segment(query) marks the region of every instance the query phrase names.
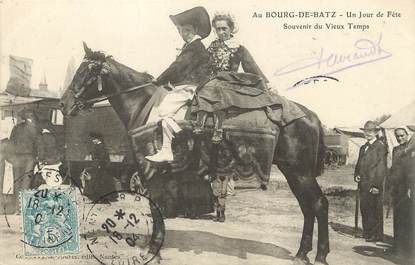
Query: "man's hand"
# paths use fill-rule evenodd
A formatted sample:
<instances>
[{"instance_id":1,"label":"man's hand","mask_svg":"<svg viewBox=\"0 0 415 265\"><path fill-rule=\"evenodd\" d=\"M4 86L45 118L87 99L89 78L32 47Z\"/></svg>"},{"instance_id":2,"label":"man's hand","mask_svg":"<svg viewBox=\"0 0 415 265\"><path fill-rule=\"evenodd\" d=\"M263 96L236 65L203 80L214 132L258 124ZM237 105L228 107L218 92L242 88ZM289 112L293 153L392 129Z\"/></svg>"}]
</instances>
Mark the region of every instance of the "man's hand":
<instances>
[{"instance_id":1,"label":"man's hand","mask_svg":"<svg viewBox=\"0 0 415 265\"><path fill-rule=\"evenodd\" d=\"M410 193L412 193L410 188L409 190L408 188L407 195L410 200L412 198L412 194Z\"/></svg>"},{"instance_id":2,"label":"man's hand","mask_svg":"<svg viewBox=\"0 0 415 265\"><path fill-rule=\"evenodd\" d=\"M374 187L373 187L371 188L370 188L369 192L372 194L376 195L380 193L380 190L378 188Z\"/></svg>"},{"instance_id":3,"label":"man's hand","mask_svg":"<svg viewBox=\"0 0 415 265\"><path fill-rule=\"evenodd\" d=\"M360 176L356 175L355 177L354 175L354 181L358 183L358 181L359 183L361 179Z\"/></svg>"}]
</instances>

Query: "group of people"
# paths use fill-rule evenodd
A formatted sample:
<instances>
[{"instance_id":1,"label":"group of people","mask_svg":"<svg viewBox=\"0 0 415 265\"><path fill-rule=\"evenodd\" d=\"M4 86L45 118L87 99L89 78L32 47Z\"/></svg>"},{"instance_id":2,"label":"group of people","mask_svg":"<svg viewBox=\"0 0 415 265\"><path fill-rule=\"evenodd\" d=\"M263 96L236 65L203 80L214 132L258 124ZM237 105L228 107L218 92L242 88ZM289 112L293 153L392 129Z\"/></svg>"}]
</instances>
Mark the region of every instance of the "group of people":
<instances>
[{"instance_id":1,"label":"group of people","mask_svg":"<svg viewBox=\"0 0 415 265\"><path fill-rule=\"evenodd\" d=\"M367 141L360 149L358 161L356 165L354 176L356 182L358 182L359 192L361 200L360 205L360 209L362 216L363 232L363 236L367 242L374 242L383 241L383 197L386 177L390 177L388 190L391 194L394 210L393 215L394 241L394 245L392 249L388 251L401 255L413 254L415 245L413 244L415 229L414 215L415 205L414 201L415 177L415 133L410 137L410 130L406 127L399 127L394 130L395 137L399 145L394 147L392 157L392 166L390 171L387 166L387 157L388 149L384 137L379 134L380 129L374 121L368 121L362 129Z\"/></svg>"},{"instance_id":2,"label":"group of people","mask_svg":"<svg viewBox=\"0 0 415 265\"><path fill-rule=\"evenodd\" d=\"M235 37L236 29L234 20L230 14L216 14L212 20L212 25L218 38L212 42L207 49L201 41L211 33L211 26L208 13L203 7L197 7L170 17L185 43L180 53L175 60L158 78L153 81L156 85L167 87L170 91L158 107L153 108L147 123L161 121L163 132L163 142L161 150L157 153L146 158L152 161L161 162L174 160L171 148L173 135L181 130L175 121L184 119L184 107L193 100L191 108L192 112L197 114L197 125L194 130L194 134L202 134L207 116L212 115L214 122L214 130L212 141L217 144L222 140L224 119L226 119L227 111L234 108L245 109L259 109L280 104L278 99L269 92L270 84L247 49L238 42ZM241 65L244 72L237 72Z\"/></svg>"},{"instance_id":3,"label":"group of people","mask_svg":"<svg viewBox=\"0 0 415 265\"><path fill-rule=\"evenodd\" d=\"M146 123L161 122L163 137L162 148L156 153L145 158L156 163L174 160L171 144L174 137L181 129L175 120L183 120L188 106L191 101L191 112L196 114L196 126L193 133L199 135L203 133L206 120L211 115L213 119L213 129L212 143L217 144L221 142L223 137L223 124L229 110L241 109L245 110L254 109L264 109L272 106L281 105L277 96L271 93L269 82L249 52L235 37L237 29L233 17L228 14L216 14L211 21L207 12L203 7L196 7L170 17L177 28L180 35L185 43L176 59L153 83L166 88L170 91L158 106L153 108ZM213 220L221 222L225 221L225 202L229 177L213 176L212 185L214 199L217 216ZM206 49L201 40L209 36L213 26L217 37ZM238 72L240 65L244 72Z\"/></svg>"},{"instance_id":4,"label":"group of people","mask_svg":"<svg viewBox=\"0 0 415 265\"><path fill-rule=\"evenodd\" d=\"M19 203L16 195L22 190L34 188L40 184L43 184L41 180L34 178L34 170L46 165L55 165L60 163L61 159L58 149L56 138L50 128L46 126L42 126L34 110L24 109L18 113L19 121L13 128L9 138L10 148L5 158L12 164L14 182L13 193L14 195L15 209L18 209Z\"/></svg>"}]
</instances>

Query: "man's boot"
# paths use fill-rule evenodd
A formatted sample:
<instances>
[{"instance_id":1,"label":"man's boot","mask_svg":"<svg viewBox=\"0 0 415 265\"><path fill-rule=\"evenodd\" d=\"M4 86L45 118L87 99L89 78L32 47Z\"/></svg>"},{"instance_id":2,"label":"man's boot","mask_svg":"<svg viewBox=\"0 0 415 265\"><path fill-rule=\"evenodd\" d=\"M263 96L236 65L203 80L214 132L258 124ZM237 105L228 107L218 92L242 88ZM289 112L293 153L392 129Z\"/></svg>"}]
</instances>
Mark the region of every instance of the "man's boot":
<instances>
[{"instance_id":1,"label":"man's boot","mask_svg":"<svg viewBox=\"0 0 415 265\"><path fill-rule=\"evenodd\" d=\"M212 220L215 222L218 222L220 218L221 212L217 210L216 213L216 218L215 216Z\"/></svg>"},{"instance_id":2,"label":"man's boot","mask_svg":"<svg viewBox=\"0 0 415 265\"><path fill-rule=\"evenodd\" d=\"M163 139L162 147L160 151L155 154L150 156L146 156L146 160L147 159L154 162L160 162L173 161L174 157L173 158L173 153L171 147L172 142L173 134L169 129L166 123L163 119L162 123Z\"/></svg>"},{"instance_id":3,"label":"man's boot","mask_svg":"<svg viewBox=\"0 0 415 265\"><path fill-rule=\"evenodd\" d=\"M214 131L213 135L212 140L213 143L217 144L221 142L223 138L223 123L225 116L225 112L223 111L216 111L213 113L214 127Z\"/></svg>"},{"instance_id":4,"label":"man's boot","mask_svg":"<svg viewBox=\"0 0 415 265\"><path fill-rule=\"evenodd\" d=\"M220 212L220 216L218 221L221 222L225 222L225 210L221 210Z\"/></svg>"},{"instance_id":5,"label":"man's boot","mask_svg":"<svg viewBox=\"0 0 415 265\"><path fill-rule=\"evenodd\" d=\"M196 125L194 131L193 129L193 133L198 135L203 133L204 128L208 113L205 111L198 111L197 114Z\"/></svg>"}]
</instances>

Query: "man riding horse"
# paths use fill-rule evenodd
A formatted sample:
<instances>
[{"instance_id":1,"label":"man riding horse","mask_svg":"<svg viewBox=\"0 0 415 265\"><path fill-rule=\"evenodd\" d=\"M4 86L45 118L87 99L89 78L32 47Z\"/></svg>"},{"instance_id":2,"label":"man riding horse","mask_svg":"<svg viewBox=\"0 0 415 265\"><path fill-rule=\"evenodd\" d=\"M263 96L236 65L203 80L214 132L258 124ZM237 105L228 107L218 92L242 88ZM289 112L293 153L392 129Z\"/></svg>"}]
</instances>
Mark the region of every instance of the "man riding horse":
<instances>
[{"instance_id":1,"label":"man riding horse","mask_svg":"<svg viewBox=\"0 0 415 265\"><path fill-rule=\"evenodd\" d=\"M183 120L185 112L184 106L193 98L196 88L200 85L206 82L210 75L209 62L209 55L204 46L201 40L209 35L211 30L209 16L206 10L202 7L197 7L170 17L173 22L176 26L180 35L185 42L181 52L176 59L153 83L172 89L165 97L159 107L154 107L146 123L161 121L163 133L163 142L161 151L145 158L155 162L172 161L173 157L171 146L173 134L179 132L181 129L174 119Z\"/></svg>"}]
</instances>

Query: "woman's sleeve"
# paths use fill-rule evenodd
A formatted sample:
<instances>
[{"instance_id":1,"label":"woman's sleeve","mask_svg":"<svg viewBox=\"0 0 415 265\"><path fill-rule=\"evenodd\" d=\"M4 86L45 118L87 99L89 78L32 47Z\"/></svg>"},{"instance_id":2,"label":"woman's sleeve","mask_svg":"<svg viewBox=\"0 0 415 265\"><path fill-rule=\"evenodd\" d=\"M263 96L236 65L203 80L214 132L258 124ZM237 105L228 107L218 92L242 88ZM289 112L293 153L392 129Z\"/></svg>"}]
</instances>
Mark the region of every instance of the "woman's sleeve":
<instances>
[{"instance_id":1,"label":"woman's sleeve","mask_svg":"<svg viewBox=\"0 0 415 265\"><path fill-rule=\"evenodd\" d=\"M246 48L242 46L239 47L239 51L241 54L241 64L244 71L244 72L258 75L262 77L265 83L269 82L268 81L268 80L263 73L259 67L256 63L252 56Z\"/></svg>"}]
</instances>

